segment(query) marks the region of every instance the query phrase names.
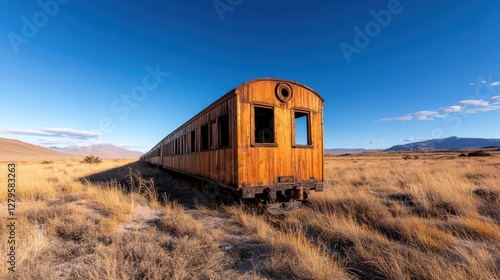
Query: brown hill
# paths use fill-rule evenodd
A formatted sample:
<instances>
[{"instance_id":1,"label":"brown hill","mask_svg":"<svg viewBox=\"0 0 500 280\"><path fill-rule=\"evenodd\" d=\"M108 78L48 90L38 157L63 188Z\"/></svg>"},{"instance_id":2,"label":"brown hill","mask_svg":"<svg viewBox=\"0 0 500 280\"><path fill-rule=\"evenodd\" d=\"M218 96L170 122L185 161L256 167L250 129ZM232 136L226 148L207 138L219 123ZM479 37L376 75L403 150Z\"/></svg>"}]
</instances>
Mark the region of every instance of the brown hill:
<instances>
[{"instance_id":1,"label":"brown hill","mask_svg":"<svg viewBox=\"0 0 500 280\"><path fill-rule=\"evenodd\" d=\"M106 144L100 144L96 145L82 147L78 147L58 148L54 150L68 154L80 156L97 156L103 158L109 159L132 158L139 158L143 153L138 151L134 151L112 145Z\"/></svg>"},{"instance_id":2,"label":"brown hill","mask_svg":"<svg viewBox=\"0 0 500 280\"><path fill-rule=\"evenodd\" d=\"M0 161L18 161L41 160L59 160L72 159L77 158L73 155L70 155L62 153L43 147L36 145L26 143L18 140L5 138L0 138Z\"/></svg>"}]
</instances>

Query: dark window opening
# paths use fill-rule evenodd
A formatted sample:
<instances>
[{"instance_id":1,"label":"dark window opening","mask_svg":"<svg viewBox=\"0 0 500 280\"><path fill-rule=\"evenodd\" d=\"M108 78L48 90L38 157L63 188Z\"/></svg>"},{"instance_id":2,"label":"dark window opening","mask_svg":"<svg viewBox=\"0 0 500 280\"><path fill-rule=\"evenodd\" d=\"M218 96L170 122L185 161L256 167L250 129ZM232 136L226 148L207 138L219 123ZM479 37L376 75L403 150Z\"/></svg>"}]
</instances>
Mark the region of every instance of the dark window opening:
<instances>
[{"instance_id":1,"label":"dark window opening","mask_svg":"<svg viewBox=\"0 0 500 280\"><path fill-rule=\"evenodd\" d=\"M272 108L254 107L254 111L255 135L255 143L275 143L274 120L274 112Z\"/></svg>"},{"instance_id":2,"label":"dark window opening","mask_svg":"<svg viewBox=\"0 0 500 280\"><path fill-rule=\"evenodd\" d=\"M282 88L281 91L281 95L286 98L289 96L289 92L288 89L284 88Z\"/></svg>"},{"instance_id":3,"label":"dark window opening","mask_svg":"<svg viewBox=\"0 0 500 280\"><path fill-rule=\"evenodd\" d=\"M229 125L229 114L225 114L218 117L218 122L219 128L218 126L219 138L219 147L229 147L230 136Z\"/></svg>"},{"instance_id":4,"label":"dark window opening","mask_svg":"<svg viewBox=\"0 0 500 280\"><path fill-rule=\"evenodd\" d=\"M206 125L201 126L201 149L202 151L210 149L209 148L209 129L208 124L204 124Z\"/></svg>"},{"instance_id":5,"label":"dark window opening","mask_svg":"<svg viewBox=\"0 0 500 280\"><path fill-rule=\"evenodd\" d=\"M192 153L196 152L196 136L195 131L192 131L191 134L191 151Z\"/></svg>"},{"instance_id":6,"label":"dark window opening","mask_svg":"<svg viewBox=\"0 0 500 280\"><path fill-rule=\"evenodd\" d=\"M308 113L300 112L296 112L294 113L295 137L295 144L298 145L311 145L311 142L309 138L309 115Z\"/></svg>"}]
</instances>

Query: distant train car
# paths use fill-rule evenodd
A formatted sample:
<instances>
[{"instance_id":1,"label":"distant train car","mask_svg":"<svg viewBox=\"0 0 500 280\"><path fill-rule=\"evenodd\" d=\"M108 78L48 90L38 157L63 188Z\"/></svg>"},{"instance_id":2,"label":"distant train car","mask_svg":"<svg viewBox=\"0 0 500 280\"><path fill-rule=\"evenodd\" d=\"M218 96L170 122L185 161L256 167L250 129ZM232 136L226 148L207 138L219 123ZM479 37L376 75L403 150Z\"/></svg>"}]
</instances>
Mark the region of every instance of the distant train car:
<instances>
[{"instance_id":1,"label":"distant train car","mask_svg":"<svg viewBox=\"0 0 500 280\"><path fill-rule=\"evenodd\" d=\"M301 202L307 200L310 190L323 191L323 99L317 92L301 84L288 80L264 78L249 81L228 92L167 136L140 158L148 163L209 181L221 187L236 191L244 199L255 199L266 204L270 212L276 213L296 208Z\"/></svg>"}]
</instances>

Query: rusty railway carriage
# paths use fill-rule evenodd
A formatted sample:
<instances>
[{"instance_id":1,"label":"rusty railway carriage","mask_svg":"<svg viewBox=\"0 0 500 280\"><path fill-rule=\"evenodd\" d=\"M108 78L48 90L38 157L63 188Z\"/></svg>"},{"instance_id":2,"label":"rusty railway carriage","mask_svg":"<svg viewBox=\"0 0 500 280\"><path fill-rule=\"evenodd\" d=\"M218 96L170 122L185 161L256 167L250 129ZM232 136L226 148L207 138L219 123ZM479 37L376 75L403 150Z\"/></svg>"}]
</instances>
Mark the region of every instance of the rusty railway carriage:
<instances>
[{"instance_id":1,"label":"rusty railway carriage","mask_svg":"<svg viewBox=\"0 0 500 280\"><path fill-rule=\"evenodd\" d=\"M306 200L311 190L323 191L323 99L318 93L308 87L293 81L278 79L263 78L246 82L224 95L167 136L140 159L167 169L203 179L212 182L221 187L237 191L241 198L258 200L266 204L270 212L284 211L296 208L301 202Z\"/></svg>"}]
</instances>

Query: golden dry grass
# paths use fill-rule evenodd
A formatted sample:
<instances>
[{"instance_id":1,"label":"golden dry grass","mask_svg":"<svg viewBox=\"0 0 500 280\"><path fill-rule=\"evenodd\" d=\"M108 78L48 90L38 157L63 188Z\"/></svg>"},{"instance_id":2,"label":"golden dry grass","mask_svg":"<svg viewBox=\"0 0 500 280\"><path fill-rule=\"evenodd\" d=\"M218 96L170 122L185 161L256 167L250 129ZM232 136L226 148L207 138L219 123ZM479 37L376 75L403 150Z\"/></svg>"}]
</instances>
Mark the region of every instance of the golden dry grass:
<instances>
[{"instance_id":1,"label":"golden dry grass","mask_svg":"<svg viewBox=\"0 0 500 280\"><path fill-rule=\"evenodd\" d=\"M303 210L278 217L257 214L245 207L237 206L213 207L208 203L188 203L185 198L199 197L199 192L186 186L193 183L171 178L165 171L124 160L106 160L96 165L84 164L77 161L35 162L21 162L17 164L17 262L16 273L7 273L7 262L0 262L0 277L11 279L327 279L500 279L500 153L486 158L460 158L457 153L374 153L325 158L325 192L311 194L309 202ZM6 227L2 226L0 243L2 252L7 252ZM0 204L0 216L4 222L7 216L6 204ZM0 188L0 197L7 197L7 188ZM0 175L5 177L6 168L1 168ZM161 194L162 189L178 190Z\"/></svg>"}]
</instances>

